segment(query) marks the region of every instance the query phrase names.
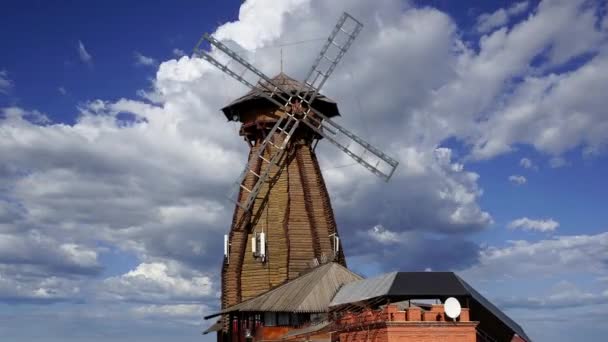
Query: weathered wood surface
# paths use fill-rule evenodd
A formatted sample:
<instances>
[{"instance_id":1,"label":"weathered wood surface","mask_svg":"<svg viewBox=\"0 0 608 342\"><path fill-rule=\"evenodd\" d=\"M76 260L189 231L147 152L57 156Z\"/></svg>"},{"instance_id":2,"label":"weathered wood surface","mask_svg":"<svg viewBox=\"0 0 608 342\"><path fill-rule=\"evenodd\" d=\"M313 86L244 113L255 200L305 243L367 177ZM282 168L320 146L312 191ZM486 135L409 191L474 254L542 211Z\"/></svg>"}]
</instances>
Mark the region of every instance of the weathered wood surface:
<instances>
[{"instance_id":1,"label":"weathered wood surface","mask_svg":"<svg viewBox=\"0 0 608 342\"><path fill-rule=\"evenodd\" d=\"M291 281L276 287L269 291L252 299L227 308L221 312L225 313L237 311L244 312L248 311L253 312L273 311L276 312L326 312L332 299L341 286L348 283L362 279L360 276L352 272L341 265L336 263L328 263L318 267L311 271L307 272Z\"/></svg>"},{"instance_id":2,"label":"weathered wood surface","mask_svg":"<svg viewBox=\"0 0 608 342\"><path fill-rule=\"evenodd\" d=\"M296 132L280 162L281 167L271 170L269 180L262 188L252 207L252 214L245 213L239 207L235 208L230 235L230 263L224 263L222 275L222 307L226 308L259 295L299 275L310 268L312 259L324 255L330 260L334 257L333 248L333 239L329 236L336 232L336 224L329 198L315 154L311 147L312 139L307 131ZM253 256L251 243L252 233L266 232L267 240L267 261L263 263ZM268 165L254 160L256 149L262 138L253 146L249 158L250 165L258 171L263 171ZM345 266L344 255L341 250L335 261ZM255 179L252 175L244 180L246 187L251 187ZM270 156L273 148L269 146L263 155ZM244 201L244 193L242 189L239 198ZM276 135L273 140L280 139Z\"/></svg>"}]
</instances>

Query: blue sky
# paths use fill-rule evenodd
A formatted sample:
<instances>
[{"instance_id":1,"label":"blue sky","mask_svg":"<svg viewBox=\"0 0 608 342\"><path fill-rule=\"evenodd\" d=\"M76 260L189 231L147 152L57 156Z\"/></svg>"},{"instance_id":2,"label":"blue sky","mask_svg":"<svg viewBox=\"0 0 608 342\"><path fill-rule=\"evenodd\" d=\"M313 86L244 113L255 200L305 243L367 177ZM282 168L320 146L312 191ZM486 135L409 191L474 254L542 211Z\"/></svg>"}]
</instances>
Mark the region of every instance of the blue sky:
<instances>
[{"instance_id":1,"label":"blue sky","mask_svg":"<svg viewBox=\"0 0 608 342\"><path fill-rule=\"evenodd\" d=\"M42 1L14 2L4 5L2 17L4 27L0 35L7 44L2 60L4 69L10 70L12 81L27 85L27 91L15 91L13 99L2 98L3 103L22 103L46 112L55 120L63 122L74 122L74 105L93 98L116 99L126 96L134 96L137 89L148 87L150 78L154 76L154 70L147 68L134 68L136 52L160 61L174 57L173 49L179 49L189 54L202 33L211 30L220 23L237 19L240 1L184 1L177 5L170 1L157 1L154 6L116 1L84 3L60 2L50 3ZM93 57L89 66L81 61L77 49L79 42L83 42L85 49ZM62 87L67 91L67 96L59 96L58 87ZM121 77L107 77L110 73Z\"/></svg>"},{"instance_id":2,"label":"blue sky","mask_svg":"<svg viewBox=\"0 0 608 342\"><path fill-rule=\"evenodd\" d=\"M586 341L601 341L608 331L598 318L608 315L608 214L605 209L608 129L604 98L608 85L608 25L606 1L383 1L251 0L132 3L117 2L8 2L0 12L0 37L4 45L0 64L0 337L16 341L165 340L168 336L185 341L204 340L202 316L217 309L222 235L228 230L232 207L224 198L246 157L246 146L237 135L235 123L228 123L218 109L247 90L190 53L204 31L238 47L240 53L270 76L279 72L280 45L303 41L283 47L285 72L301 79L340 13L346 10L364 23L364 29L322 92L340 104L340 122L400 160L399 168L388 185L353 163L325 141L318 151L350 267L368 276L391 270L455 270L520 323L536 341L569 341L583 333Z\"/></svg>"}]
</instances>

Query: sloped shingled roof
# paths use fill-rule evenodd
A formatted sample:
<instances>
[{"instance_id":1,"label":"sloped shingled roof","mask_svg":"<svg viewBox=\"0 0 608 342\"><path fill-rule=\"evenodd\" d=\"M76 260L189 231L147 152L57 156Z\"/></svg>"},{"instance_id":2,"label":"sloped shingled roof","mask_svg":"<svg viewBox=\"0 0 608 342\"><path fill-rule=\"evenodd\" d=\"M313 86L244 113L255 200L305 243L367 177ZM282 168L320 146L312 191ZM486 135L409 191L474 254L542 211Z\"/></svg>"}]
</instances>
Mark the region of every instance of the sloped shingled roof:
<instances>
[{"instance_id":1,"label":"sloped shingled roof","mask_svg":"<svg viewBox=\"0 0 608 342\"><path fill-rule=\"evenodd\" d=\"M205 335L209 333L214 332L221 330L223 326L222 321L221 319L219 320L210 326L205 330L204 330L202 334Z\"/></svg>"},{"instance_id":2,"label":"sloped shingled roof","mask_svg":"<svg viewBox=\"0 0 608 342\"><path fill-rule=\"evenodd\" d=\"M260 92L270 93L266 89L258 85L255 90L252 90L243 96L238 98L222 109L228 120L233 120L233 115L239 116L242 110L246 108L250 108L260 103L271 103L267 99L260 95ZM313 90L309 87L304 85L302 89L302 83L295 80L283 73L281 73L271 79L276 84L286 91L294 93L301 89L306 92L310 92ZM314 108L322 112L325 116L330 117L340 115L336 102L319 93L313 103Z\"/></svg>"},{"instance_id":3,"label":"sloped shingled roof","mask_svg":"<svg viewBox=\"0 0 608 342\"><path fill-rule=\"evenodd\" d=\"M340 289L329 305L331 309L337 309L344 306L367 302L381 297L385 297L400 300L405 298L412 299L422 299L456 297L472 299L511 330L515 334L530 342L531 340L520 326L503 312L484 297L465 281L453 272L391 272L373 278L365 279L347 284Z\"/></svg>"},{"instance_id":4,"label":"sloped shingled roof","mask_svg":"<svg viewBox=\"0 0 608 342\"><path fill-rule=\"evenodd\" d=\"M219 313L205 317L207 319L221 314L238 311L261 312L290 312L313 313L327 312L330 302L338 290L345 284L362 279L362 277L354 273L342 266L336 263L329 263L320 266L298 277L259 296L225 309Z\"/></svg>"}]
</instances>

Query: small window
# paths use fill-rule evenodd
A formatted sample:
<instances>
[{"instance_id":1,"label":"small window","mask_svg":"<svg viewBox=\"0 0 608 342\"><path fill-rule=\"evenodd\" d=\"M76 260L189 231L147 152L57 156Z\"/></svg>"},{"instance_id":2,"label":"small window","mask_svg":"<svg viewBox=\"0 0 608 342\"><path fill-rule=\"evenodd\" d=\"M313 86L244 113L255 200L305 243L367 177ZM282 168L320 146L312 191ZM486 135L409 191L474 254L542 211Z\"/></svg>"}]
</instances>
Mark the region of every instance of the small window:
<instances>
[{"instance_id":1,"label":"small window","mask_svg":"<svg viewBox=\"0 0 608 342\"><path fill-rule=\"evenodd\" d=\"M289 313L279 313L278 316L278 325L282 326L286 326L290 325L290 317Z\"/></svg>"},{"instance_id":2,"label":"small window","mask_svg":"<svg viewBox=\"0 0 608 342\"><path fill-rule=\"evenodd\" d=\"M291 315L291 325L294 326L299 326L307 322L308 320L306 316L308 316L307 314L293 313Z\"/></svg>"},{"instance_id":3,"label":"small window","mask_svg":"<svg viewBox=\"0 0 608 342\"><path fill-rule=\"evenodd\" d=\"M264 315L264 325L267 326L276 326L277 324L276 318L276 314L273 312L265 312Z\"/></svg>"}]
</instances>

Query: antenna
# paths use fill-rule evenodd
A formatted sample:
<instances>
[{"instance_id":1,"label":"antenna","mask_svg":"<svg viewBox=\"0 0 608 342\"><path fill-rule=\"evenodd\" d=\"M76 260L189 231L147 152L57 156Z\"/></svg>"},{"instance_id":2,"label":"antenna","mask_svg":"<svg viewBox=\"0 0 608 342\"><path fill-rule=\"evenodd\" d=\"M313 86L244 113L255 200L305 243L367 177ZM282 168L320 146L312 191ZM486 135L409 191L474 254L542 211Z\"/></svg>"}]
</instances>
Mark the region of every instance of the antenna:
<instances>
[{"instance_id":1,"label":"antenna","mask_svg":"<svg viewBox=\"0 0 608 342\"><path fill-rule=\"evenodd\" d=\"M225 234L224 237L224 256L226 260L226 263L229 263L229 238L227 234Z\"/></svg>"},{"instance_id":2,"label":"antenna","mask_svg":"<svg viewBox=\"0 0 608 342\"><path fill-rule=\"evenodd\" d=\"M335 254L339 254L338 253L340 249L340 239L336 234L335 239Z\"/></svg>"},{"instance_id":3,"label":"antenna","mask_svg":"<svg viewBox=\"0 0 608 342\"><path fill-rule=\"evenodd\" d=\"M283 49L281 46L280 51L280 72L283 73Z\"/></svg>"},{"instance_id":4,"label":"antenna","mask_svg":"<svg viewBox=\"0 0 608 342\"><path fill-rule=\"evenodd\" d=\"M459 302L456 298L452 297L450 297L445 300L444 305L444 309L447 316L454 320L460 315L461 311L461 306Z\"/></svg>"},{"instance_id":5,"label":"antenna","mask_svg":"<svg viewBox=\"0 0 608 342\"><path fill-rule=\"evenodd\" d=\"M266 255L266 239L265 234L266 233L262 232L260 234L260 249L259 254L262 259L262 262L264 262Z\"/></svg>"},{"instance_id":6,"label":"antenna","mask_svg":"<svg viewBox=\"0 0 608 342\"><path fill-rule=\"evenodd\" d=\"M339 244L340 244L340 240L339 236L335 233L329 235L330 238L333 238L333 248L334 256L338 256L336 255L338 254L340 249Z\"/></svg>"}]
</instances>

